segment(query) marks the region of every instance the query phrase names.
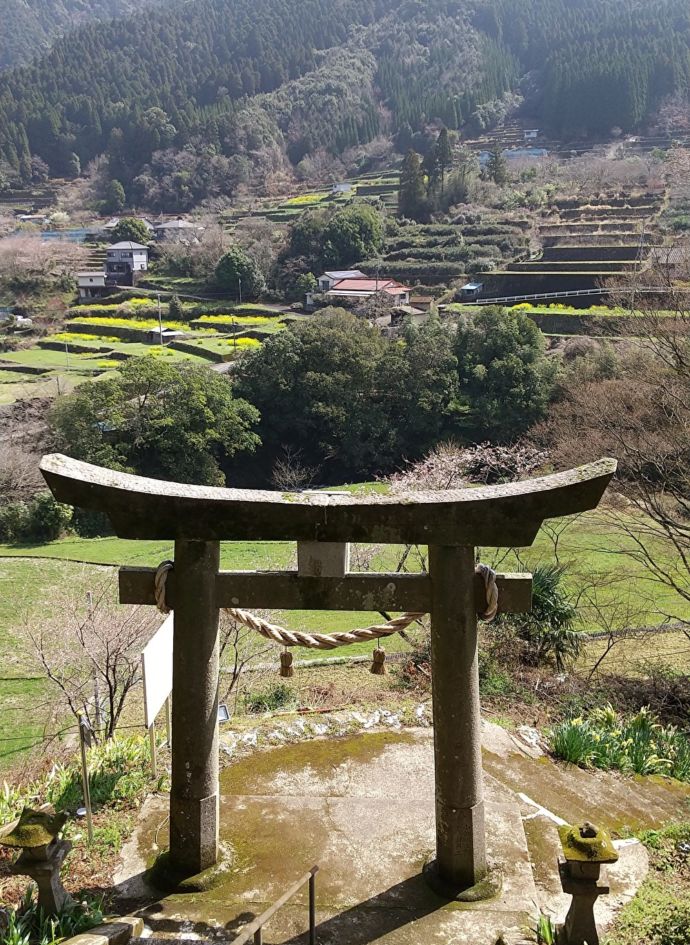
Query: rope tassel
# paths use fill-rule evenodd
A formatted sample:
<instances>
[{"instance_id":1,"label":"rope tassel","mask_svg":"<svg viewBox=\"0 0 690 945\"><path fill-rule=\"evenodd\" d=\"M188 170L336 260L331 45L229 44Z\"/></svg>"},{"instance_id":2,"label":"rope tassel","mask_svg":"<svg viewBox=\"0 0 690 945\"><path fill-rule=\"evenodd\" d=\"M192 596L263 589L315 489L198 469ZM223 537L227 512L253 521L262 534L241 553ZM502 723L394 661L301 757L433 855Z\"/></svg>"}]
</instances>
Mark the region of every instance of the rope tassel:
<instances>
[{"instance_id":1,"label":"rope tassel","mask_svg":"<svg viewBox=\"0 0 690 945\"><path fill-rule=\"evenodd\" d=\"M280 654L280 676L283 678L291 678L294 676L293 659L293 655L288 649Z\"/></svg>"},{"instance_id":2,"label":"rope tassel","mask_svg":"<svg viewBox=\"0 0 690 945\"><path fill-rule=\"evenodd\" d=\"M385 660L386 656L385 649L376 647L373 652L373 660L370 672L375 675L385 675L386 671Z\"/></svg>"}]
</instances>

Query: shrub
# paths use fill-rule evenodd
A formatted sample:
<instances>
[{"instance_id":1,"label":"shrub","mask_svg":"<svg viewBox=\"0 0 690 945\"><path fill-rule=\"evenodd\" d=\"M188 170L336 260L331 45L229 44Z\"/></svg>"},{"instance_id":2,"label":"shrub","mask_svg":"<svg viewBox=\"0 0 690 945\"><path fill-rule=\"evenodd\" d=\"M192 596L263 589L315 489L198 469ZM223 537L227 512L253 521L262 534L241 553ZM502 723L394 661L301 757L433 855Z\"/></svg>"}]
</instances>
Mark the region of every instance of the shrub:
<instances>
[{"instance_id":1,"label":"shrub","mask_svg":"<svg viewBox=\"0 0 690 945\"><path fill-rule=\"evenodd\" d=\"M553 661L560 672L568 661L576 659L580 652L582 633L573 629L576 609L563 587L564 567L553 564L536 566L533 575L533 600L531 613L507 617L523 643L523 660L531 665L540 665Z\"/></svg>"},{"instance_id":2,"label":"shrub","mask_svg":"<svg viewBox=\"0 0 690 945\"><path fill-rule=\"evenodd\" d=\"M255 693L248 693L245 700L246 710L251 713L261 713L274 711L281 708L294 707L297 703L297 696L293 689L284 683L276 683L265 690Z\"/></svg>"},{"instance_id":3,"label":"shrub","mask_svg":"<svg viewBox=\"0 0 690 945\"><path fill-rule=\"evenodd\" d=\"M51 494L46 492L36 495L29 505L26 537L30 540L42 542L55 540L61 536L70 525L72 517L72 508L56 501Z\"/></svg>"},{"instance_id":4,"label":"shrub","mask_svg":"<svg viewBox=\"0 0 690 945\"><path fill-rule=\"evenodd\" d=\"M0 507L0 539L4 542L8 542L20 541L26 533L29 516L29 512L27 504L21 501L8 503Z\"/></svg>"},{"instance_id":5,"label":"shrub","mask_svg":"<svg viewBox=\"0 0 690 945\"><path fill-rule=\"evenodd\" d=\"M34 886L29 886L19 908L7 910L4 916L0 913L0 941L5 945L57 945L64 940L85 932L101 924L103 920L103 898L86 897L79 902L70 902L61 908L56 916L47 916L34 897Z\"/></svg>"}]
</instances>

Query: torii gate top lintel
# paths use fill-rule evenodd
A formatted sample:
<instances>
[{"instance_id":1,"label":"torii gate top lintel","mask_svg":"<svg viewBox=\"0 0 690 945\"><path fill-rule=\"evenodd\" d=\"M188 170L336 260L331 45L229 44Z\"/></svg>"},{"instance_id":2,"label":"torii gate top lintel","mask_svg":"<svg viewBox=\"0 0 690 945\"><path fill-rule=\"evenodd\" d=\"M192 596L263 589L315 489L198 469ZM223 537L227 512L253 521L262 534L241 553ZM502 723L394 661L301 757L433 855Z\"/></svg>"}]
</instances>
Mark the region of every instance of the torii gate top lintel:
<instances>
[{"instance_id":1,"label":"torii gate top lintel","mask_svg":"<svg viewBox=\"0 0 690 945\"><path fill-rule=\"evenodd\" d=\"M55 453L44 457L39 468L57 500L106 513L119 538L201 541L278 540L433 544L451 546L524 546L532 544L544 520L595 509L616 469L616 460L607 458L561 473L514 483L467 489L387 495L337 495L316 492L300 494L207 487L154 480L105 469Z\"/></svg>"}]
</instances>

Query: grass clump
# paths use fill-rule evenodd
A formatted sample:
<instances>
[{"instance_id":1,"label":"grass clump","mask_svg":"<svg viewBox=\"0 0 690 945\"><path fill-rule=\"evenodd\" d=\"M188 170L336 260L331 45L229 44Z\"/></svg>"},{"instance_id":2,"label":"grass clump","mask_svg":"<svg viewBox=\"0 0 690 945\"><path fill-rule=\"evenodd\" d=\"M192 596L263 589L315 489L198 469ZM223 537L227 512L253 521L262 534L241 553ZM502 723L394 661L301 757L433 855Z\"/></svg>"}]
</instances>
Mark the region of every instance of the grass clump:
<instances>
[{"instance_id":1,"label":"grass clump","mask_svg":"<svg viewBox=\"0 0 690 945\"><path fill-rule=\"evenodd\" d=\"M687 945L690 939L690 822L670 824L661 830L647 831L639 836L649 851L651 866L650 874L632 901L625 906L606 940L606 945Z\"/></svg>"},{"instance_id":2,"label":"grass clump","mask_svg":"<svg viewBox=\"0 0 690 945\"><path fill-rule=\"evenodd\" d=\"M556 757L582 767L592 767L606 770L615 769L628 774L671 776L681 781L690 782L690 740L674 725L663 726L647 706L629 718L620 714L610 705L592 710L587 718L581 716L564 721L555 726L549 734L549 747Z\"/></svg>"},{"instance_id":3,"label":"grass clump","mask_svg":"<svg viewBox=\"0 0 690 945\"><path fill-rule=\"evenodd\" d=\"M247 712L254 714L264 713L286 708L291 708L297 706L297 696L293 689L284 683L277 683L264 690L247 694L245 703Z\"/></svg>"},{"instance_id":4,"label":"grass clump","mask_svg":"<svg viewBox=\"0 0 690 945\"><path fill-rule=\"evenodd\" d=\"M103 922L103 898L86 897L83 901L68 903L56 916L47 916L39 906L32 885L28 889L17 909L0 910L0 942L4 945L57 945L67 939L88 931Z\"/></svg>"},{"instance_id":5,"label":"grass clump","mask_svg":"<svg viewBox=\"0 0 690 945\"><path fill-rule=\"evenodd\" d=\"M147 737L131 736L126 738L117 737L89 749L87 756L92 803L95 810L106 807L117 808L127 806L148 789L155 789L161 785L151 784L150 767L150 750ZM76 760L68 765L55 764L48 773L21 788L4 782L0 794L0 824L9 822L18 816L24 807L47 803L52 804L57 811L69 810L73 811L82 805L81 767Z\"/></svg>"}]
</instances>

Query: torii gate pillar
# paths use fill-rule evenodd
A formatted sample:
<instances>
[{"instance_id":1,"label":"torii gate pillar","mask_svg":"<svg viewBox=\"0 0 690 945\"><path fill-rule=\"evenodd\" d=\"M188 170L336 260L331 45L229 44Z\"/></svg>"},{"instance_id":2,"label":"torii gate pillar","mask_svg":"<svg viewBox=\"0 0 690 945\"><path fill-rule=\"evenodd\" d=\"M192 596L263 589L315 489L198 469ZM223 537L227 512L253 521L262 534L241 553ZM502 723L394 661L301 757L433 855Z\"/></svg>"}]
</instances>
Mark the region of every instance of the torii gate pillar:
<instances>
[{"instance_id":1,"label":"torii gate pillar","mask_svg":"<svg viewBox=\"0 0 690 945\"><path fill-rule=\"evenodd\" d=\"M218 848L218 610L225 607L431 613L436 803L436 859L429 867L429 880L451 898L486 878L486 869L476 614L486 608L483 580L475 572L475 548L531 545L545 519L595 509L616 468L615 460L604 460L568 472L507 485L400 496L360 496L321 493L293 494L209 488L142 479L54 455L45 457L40 468L57 500L106 513L119 538L175 540L175 562L166 584L166 601L174 611L172 791L170 864L176 873L192 875L216 863ZM219 541L296 541L303 544L297 572L219 572ZM347 573L347 542L428 545L429 574ZM155 569L121 569L120 601L132 604L155 604ZM497 575L500 610L522 612L531 609L530 575Z\"/></svg>"},{"instance_id":2,"label":"torii gate pillar","mask_svg":"<svg viewBox=\"0 0 690 945\"><path fill-rule=\"evenodd\" d=\"M474 548L429 546L429 570L432 590L431 639L435 767L436 851L435 871L444 886L457 890L468 889L484 876L487 868L485 838L476 608L474 576Z\"/></svg>"},{"instance_id":3,"label":"torii gate pillar","mask_svg":"<svg viewBox=\"0 0 690 945\"><path fill-rule=\"evenodd\" d=\"M215 864L218 858L219 795L218 790L219 761L218 724L219 643L218 638L219 611L215 599L215 584L220 562L219 542L177 541L175 545L175 567L179 576L174 614L172 726L173 738L170 808L170 850L175 869L184 874L194 875Z\"/></svg>"}]
</instances>

